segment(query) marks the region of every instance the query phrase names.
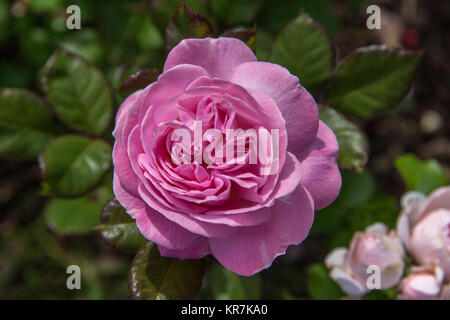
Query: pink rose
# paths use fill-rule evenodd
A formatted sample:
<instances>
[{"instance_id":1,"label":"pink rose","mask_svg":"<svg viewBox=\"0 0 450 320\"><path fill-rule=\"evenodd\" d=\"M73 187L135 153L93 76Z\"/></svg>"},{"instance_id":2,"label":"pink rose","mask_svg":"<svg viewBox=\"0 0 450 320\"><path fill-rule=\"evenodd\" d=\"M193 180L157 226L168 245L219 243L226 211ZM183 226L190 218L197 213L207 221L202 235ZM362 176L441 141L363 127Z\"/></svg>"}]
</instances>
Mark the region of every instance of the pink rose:
<instances>
[{"instance_id":1,"label":"pink rose","mask_svg":"<svg viewBox=\"0 0 450 320\"><path fill-rule=\"evenodd\" d=\"M450 187L443 187L436 190L426 198L415 193L407 193L404 197L402 203L403 208L397 222L397 231L402 241L417 263L430 266L437 265L441 267L444 272L446 280L450 280Z\"/></svg>"},{"instance_id":2,"label":"pink rose","mask_svg":"<svg viewBox=\"0 0 450 320\"><path fill-rule=\"evenodd\" d=\"M329 205L339 194L341 179L335 160L338 154L338 145L334 134L318 117L318 108L313 98L300 84L298 79L281 66L265 62L259 62L249 47L239 40L231 38L184 39L168 55L163 72L156 82L128 97L121 106L116 117L115 140L113 159L115 172L114 191L117 198L135 220L141 232L147 239L157 244L162 255L182 259L195 259L211 254L225 267L241 275L251 275L269 266L276 257L284 253L289 245L301 243L307 236L313 221L314 211ZM276 132L277 140L258 139L268 144L268 151L274 146L276 157L268 164L261 161L254 163L248 162L257 151L257 144L247 141L244 153L239 155L237 161L218 162L224 158L226 147L231 145L232 153L239 141L225 139L229 129ZM224 142L211 152L211 145L218 141L217 131ZM201 161L208 149L211 153ZM206 164L207 158L216 160ZM179 135L180 130L188 136ZM271 172L263 174L268 167Z\"/></svg>"},{"instance_id":3,"label":"pink rose","mask_svg":"<svg viewBox=\"0 0 450 320\"><path fill-rule=\"evenodd\" d=\"M387 289L396 285L400 280L404 271L404 251L401 243L394 231L388 233L388 229L383 223L376 223L366 228L365 232L359 232L355 233L351 241L349 249L343 248L336 248L328 254L325 260L327 267L331 268L330 277L340 285L344 292L353 296L361 296L367 293L372 289ZM373 287L369 287L368 283L372 275L376 276L376 270L379 270L379 288ZM373 284L376 286L376 280Z\"/></svg>"},{"instance_id":4,"label":"pink rose","mask_svg":"<svg viewBox=\"0 0 450 320\"><path fill-rule=\"evenodd\" d=\"M411 274L403 279L399 286L399 294L397 299L406 300L434 300L439 299L442 286L443 276L443 271L438 267L434 268L420 267L414 267Z\"/></svg>"}]
</instances>

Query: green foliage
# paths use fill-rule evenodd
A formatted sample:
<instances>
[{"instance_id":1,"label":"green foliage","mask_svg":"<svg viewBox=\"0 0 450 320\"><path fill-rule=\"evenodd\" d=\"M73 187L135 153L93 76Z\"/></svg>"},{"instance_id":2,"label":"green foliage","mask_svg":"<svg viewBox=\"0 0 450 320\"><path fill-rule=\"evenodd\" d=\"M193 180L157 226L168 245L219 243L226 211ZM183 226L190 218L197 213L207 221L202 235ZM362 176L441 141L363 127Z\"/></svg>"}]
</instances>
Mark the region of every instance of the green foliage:
<instances>
[{"instance_id":1,"label":"green foliage","mask_svg":"<svg viewBox=\"0 0 450 320\"><path fill-rule=\"evenodd\" d=\"M427 194L439 187L448 184L448 180L442 167L436 160L432 159L422 161L416 156L412 154L406 154L395 159L395 167L401 175L408 190L416 190Z\"/></svg>"},{"instance_id":2,"label":"green foliage","mask_svg":"<svg viewBox=\"0 0 450 320\"><path fill-rule=\"evenodd\" d=\"M125 210L115 198L108 201L103 208L99 225L95 228L99 233L103 241L112 247L121 251L130 252L135 252L147 241L141 234L138 228L137 228L135 220L128 215Z\"/></svg>"},{"instance_id":3,"label":"green foliage","mask_svg":"<svg viewBox=\"0 0 450 320\"><path fill-rule=\"evenodd\" d=\"M261 293L262 285L261 278L259 274L249 277L240 276L224 268L219 263L215 263L210 266L208 276L208 285L213 294L215 299L224 300L256 300L261 298Z\"/></svg>"},{"instance_id":4,"label":"green foliage","mask_svg":"<svg viewBox=\"0 0 450 320\"><path fill-rule=\"evenodd\" d=\"M414 72L419 62L422 55L421 53L408 53L401 51L397 51L381 46L370 46L372 47L361 48L341 61L340 61L330 84L327 89L327 103L338 110L347 113L366 119L370 118L398 104L408 91L412 81Z\"/></svg>"},{"instance_id":5,"label":"green foliage","mask_svg":"<svg viewBox=\"0 0 450 320\"><path fill-rule=\"evenodd\" d=\"M184 0L181 0L176 10L167 27L165 37L165 47L166 51L169 51L184 38L201 38L214 36L214 32L209 22L203 17L191 9Z\"/></svg>"},{"instance_id":6,"label":"green foliage","mask_svg":"<svg viewBox=\"0 0 450 320\"><path fill-rule=\"evenodd\" d=\"M35 158L58 131L58 127L43 100L28 91L20 89L0 89L0 156L12 160L27 160Z\"/></svg>"},{"instance_id":7,"label":"green foliage","mask_svg":"<svg viewBox=\"0 0 450 320\"><path fill-rule=\"evenodd\" d=\"M332 129L337 138L339 146L339 156L337 160L341 168L348 169L353 169L358 172L362 172L368 160L368 152L369 146L367 138L363 131L360 130L357 126L347 119L341 114L335 110L326 106L319 106L319 111L320 119Z\"/></svg>"},{"instance_id":8,"label":"green foliage","mask_svg":"<svg viewBox=\"0 0 450 320\"><path fill-rule=\"evenodd\" d=\"M323 241L329 250L341 246L348 246L349 243L355 231L366 229L367 226L376 222L381 222L385 224L390 228L394 228L396 219L399 213L398 200L393 196L377 191L377 186L375 180L369 172L359 173L348 171L341 171L342 179L342 186L340 194L337 200L330 206L318 212L315 216L315 222L312 227L311 234L324 237Z\"/></svg>"},{"instance_id":9,"label":"green foliage","mask_svg":"<svg viewBox=\"0 0 450 320\"><path fill-rule=\"evenodd\" d=\"M111 185L106 185L99 188L87 196L73 199L54 198L49 201L44 209L44 215L46 223L51 229L60 234L69 235L91 233L98 222L100 217L101 209L105 203L112 195Z\"/></svg>"},{"instance_id":10,"label":"green foliage","mask_svg":"<svg viewBox=\"0 0 450 320\"><path fill-rule=\"evenodd\" d=\"M211 2L212 12L219 17L220 21L221 19L225 25L229 25L234 26L242 24L247 24L252 23L256 15L261 8L264 3L260 0L249 0L245 1L237 0L216 0Z\"/></svg>"},{"instance_id":11,"label":"green foliage","mask_svg":"<svg viewBox=\"0 0 450 320\"><path fill-rule=\"evenodd\" d=\"M272 54L270 60L287 68L290 72L299 77L302 85L313 93L327 80L331 73L333 56L332 46L328 37L321 26L315 22L306 14L302 14L286 26L278 36L274 44Z\"/></svg>"},{"instance_id":12,"label":"green foliage","mask_svg":"<svg viewBox=\"0 0 450 320\"><path fill-rule=\"evenodd\" d=\"M48 99L57 114L66 125L73 129L95 135L102 133L109 124L112 118L112 95L106 80L99 70L92 66L82 59L64 50L57 50L49 60L45 68L42 83Z\"/></svg>"},{"instance_id":13,"label":"green foliage","mask_svg":"<svg viewBox=\"0 0 450 320\"><path fill-rule=\"evenodd\" d=\"M147 242L137 252L130 269L129 274L129 287L133 298L141 300L191 299L195 295L200 288L204 274L205 266L205 259L189 260L182 260L162 257L159 253L157 246L151 242Z\"/></svg>"},{"instance_id":14,"label":"green foliage","mask_svg":"<svg viewBox=\"0 0 450 320\"><path fill-rule=\"evenodd\" d=\"M96 187L111 165L111 146L100 140L95 140L80 136L74 135L66 135L58 138L51 143L46 149L41 159L41 167L45 178L43 184L43 194L65 197L74 197L82 195Z\"/></svg>"},{"instance_id":15,"label":"green foliage","mask_svg":"<svg viewBox=\"0 0 450 320\"><path fill-rule=\"evenodd\" d=\"M308 269L308 291L310 295L313 299L326 300L339 299L343 297L343 293L339 286L330 278L328 274L328 270L324 264L313 264Z\"/></svg>"}]
</instances>

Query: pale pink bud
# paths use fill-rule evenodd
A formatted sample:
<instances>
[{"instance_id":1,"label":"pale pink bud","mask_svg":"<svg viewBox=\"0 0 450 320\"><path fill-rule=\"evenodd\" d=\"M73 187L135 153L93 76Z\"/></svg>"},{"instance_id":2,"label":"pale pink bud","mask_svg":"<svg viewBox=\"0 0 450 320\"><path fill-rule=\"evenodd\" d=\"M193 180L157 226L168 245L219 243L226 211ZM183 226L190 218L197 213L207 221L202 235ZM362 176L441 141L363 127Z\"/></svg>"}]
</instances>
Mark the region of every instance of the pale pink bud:
<instances>
[{"instance_id":1,"label":"pale pink bud","mask_svg":"<svg viewBox=\"0 0 450 320\"><path fill-rule=\"evenodd\" d=\"M434 270L424 270L415 272L403 279L399 287L399 294L398 299L407 300L433 300L438 299L441 291L443 276L443 271L438 267Z\"/></svg>"},{"instance_id":2,"label":"pale pink bud","mask_svg":"<svg viewBox=\"0 0 450 320\"><path fill-rule=\"evenodd\" d=\"M360 296L363 295L372 289L386 289L395 286L400 280L404 270L404 251L400 241L393 231L389 233L387 227L381 223L377 223L366 228L365 232L357 232L353 237L348 250L344 248L338 248L334 250L327 256L326 261L327 267L332 268L330 275L341 287L347 294ZM369 281L374 277L379 270L379 287L375 287L369 286Z\"/></svg>"},{"instance_id":3,"label":"pale pink bud","mask_svg":"<svg viewBox=\"0 0 450 320\"><path fill-rule=\"evenodd\" d=\"M424 200L419 196L414 196L408 193L403 197L402 204L403 209L397 221L397 232L400 238L417 263L424 265L439 265L444 272L446 279L450 281L450 186L437 189Z\"/></svg>"}]
</instances>

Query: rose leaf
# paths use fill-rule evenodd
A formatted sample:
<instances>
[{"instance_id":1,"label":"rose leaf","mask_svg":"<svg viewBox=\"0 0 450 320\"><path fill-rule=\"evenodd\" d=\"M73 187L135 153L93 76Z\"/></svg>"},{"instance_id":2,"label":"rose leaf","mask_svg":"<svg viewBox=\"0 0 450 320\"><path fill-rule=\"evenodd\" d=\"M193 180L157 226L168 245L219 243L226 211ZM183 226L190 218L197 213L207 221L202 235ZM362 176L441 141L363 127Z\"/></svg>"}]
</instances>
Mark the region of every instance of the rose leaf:
<instances>
[{"instance_id":1,"label":"rose leaf","mask_svg":"<svg viewBox=\"0 0 450 320\"><path fill-rule=\"evenodd\" d=\"M287 68L293 74L299 77L301 84L309 91L314 92L328 79L331 73L333 65L333 52L332 45L328 36L320 25L311 19L309 15L305 14L301 14L300 16L288 24L280 33L274 43L270 60Z\"/></svg>"},{"instance_id":2,"label":"rose leaf","mask_svg":"<svg viewBox=\"0 0 450 320\"><path fill-rule=\"evenodd\" d=\"M397 105L407 93L411 85L415 70L421 58L422 54L395 50L382 46L371 46L369 47L361 48L340 61L330 83L326 91L326 100L329 105L335 108L339 111L357 116L364 119L368 119L391 107Z\"/></svg>"},{"instance_id":3,"label":"rose leaf","mask_svg":"<svg viewBox=\"0 0 450 320\"><path fill-rule=\"evenodd\" d=\"M201 286L205 270L205 259L189 260L182 260L171 258L162 257L160 254L156 245L150 242L146 242L138 251L130 268L129 275L129 286L131 295L134 299L145 300L174 300L191 299L197 293Z\"/></svg>"},{"instance_id":4,"label":"rose leaf","mask_svg":"<svg viewBox=\"0 0 450 320\"><path fill-rule=\"evenodd\" d=\"M125 210L115 198L113 198L106 203L102 210L102 213L100 219L100 224L95 227L104 242L113 248L121 251L130 252L135 252L147 241L141 234L138 228L137 228L135 220L128 215Z\"/></svg>"},{"instance_id":5,"label":"rose leaf","mask_svg":"<svg viewBox=\"0 0 450 320\"><path fill-rule=\"evenodd\" d=\"M423 160L419 159L415 154L406 154L399 157L395 160L395 167L402 177L404 181L407 190L416 190L427 194L439 187L448 184L448 180L442 167L439 162L433 159Z\"/></svg>"},{"instance_id":6,"label":"rose leaf","mask_svg":"<svg viewBox=\"0 0 450 320\"><path fill-rule=\"evenodd\" d=\"M246 43L252 50L255 50L256 36L256 25L255 28L251 29L240 28L229 30L223 33L221 36L226 37L230 37L239 39Z\"/></svg>"},{"instance_id":7,"label":"rose leaf","mask_svg":"<svg viewBox=\"0 0 450 320\"><path fill-rule=\"evenodd\" d=\"M202 38L215 36L210 23L207 20L207 19L192 10L184 0L181 0L176 10L167 27L165 37L165 48L167 52L169 51L184 38Z\"/></svg>"},{"instance_id":8,"label":"rose leaf","mask_svg":"<svg viewBox=\"0 0 450 320\"><path fill-rule=\"evenodd\" d=\"M358 172L362 172L368 160L369 143L367 138L363 131L357 126L340 113L330 107L321 105L319 108L319 115L321 120L330 127L335 134L339 145L339 156L337 160L338 163L341 168L354 170Z\"/></svg>"},{"instance_id":9,"label":"rose leaf","mask_svg":"<svg viewBox=\"0 0 450 320\"><path fill-rule=\"evenodd\" d=\"M72 199L56 198L52 198L47 204L44 209L44 218L48 227L59 234L68 235L73 235L86 234L94 231L94 228L98 222L102 207L105 203L112 195L112 191L110 186L102 186L90 194L84 197Z\"/></svg>"},{"instance_id":10,"label":"rose leaf","mask_svg":"<svg viewBox=\"0 0 450 320\"><path fill-rule=\"evenodd\" d=\"M110 123L112 116L112 109L113 103L112 96L112 92L105 78L101 72L83 59L63 49L58 49L49 59L43 71L42 84L44 90L51 105L63 123L72 129L94 135L98 135L102 133Z\"/></svg>"},{"instance_id":11,"label":"rose leaf","mask_svg":"<svg viewBox=\"0 0 450 320\"><path fill-rule=\"evenodd\" d=\"M48 145L40 159L41 168L44 179L42 193L46 195L53 195L63 197L75 197L83 195L96 187L111 165L111 146L103 141L75 135L64 135L54 140Z\"/></svg>"},{"instance_id":12,"label":"rose leaf","mask_svg":"<svg viewBox=\"0 0 450 320\"><path fill-rule=\"evenodd\" d=\"M11 89L0 89L0 157L12 160L27 160L36 158L47 144L59 130L59 126L53 118L43 100L28 91L21 89Z\"/></svg>"}]
</instances>

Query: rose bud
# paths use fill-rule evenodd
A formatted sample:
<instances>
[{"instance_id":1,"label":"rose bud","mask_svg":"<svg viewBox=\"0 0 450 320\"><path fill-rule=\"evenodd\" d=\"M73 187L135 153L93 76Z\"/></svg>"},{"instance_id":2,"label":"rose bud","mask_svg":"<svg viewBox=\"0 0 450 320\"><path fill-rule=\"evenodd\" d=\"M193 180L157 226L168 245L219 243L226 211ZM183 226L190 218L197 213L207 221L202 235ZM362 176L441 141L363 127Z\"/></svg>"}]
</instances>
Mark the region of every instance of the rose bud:
<instances>
[{"instance_id":1,"label":"rose bud","mask_svg":"<svg viewBox=\"0 0 450 320\"><path fill-rule=\"evenodd\" d=\"M362 296L372 289L387 289L396 285L400 280L404 270L404 251L400 241L393 230L388 234L388 229L383 223L376 223L366 228L365 232L359 232L355 233L351 241L349 249L341 248L334 249L326 258L325 262L329 268L332 268L330 275L341 287L343 291L350 295ZM372 278L377 276L375 270L379 270L380 274L379 283L379 288L372 287Z\"/></svg>"},{"instance_id":2,"label":"rose bud","mask_svg":"<svg viewBox=\"0 0 450 320\"><path fill-rule=\"evenodd\" d=\"M433 268L422 267L417 268L413 268L413 272L408 276L402 280L399 286L399 294L397 299L406 300L433 300L438 299L441 289L443 278L443 273L442 269L438 267Z\"/></svg>"},{"instance_id":3,"label":"rose bud","mask_svg":"<svg viewBox=\"0 0 450 320\"><path fill-rule=\"evenodd\" d=\"M402 241L417 263L424 265L439 265L442 269L447 280L450 280L450 186L437 189L424 200L416 200L405 203L397 222L397 232Z\"/></svg>"}]
</instances>

